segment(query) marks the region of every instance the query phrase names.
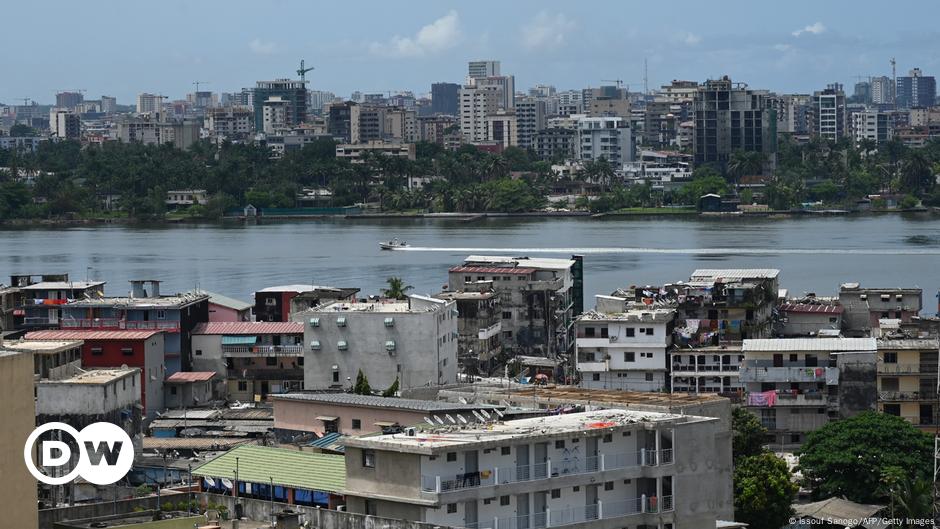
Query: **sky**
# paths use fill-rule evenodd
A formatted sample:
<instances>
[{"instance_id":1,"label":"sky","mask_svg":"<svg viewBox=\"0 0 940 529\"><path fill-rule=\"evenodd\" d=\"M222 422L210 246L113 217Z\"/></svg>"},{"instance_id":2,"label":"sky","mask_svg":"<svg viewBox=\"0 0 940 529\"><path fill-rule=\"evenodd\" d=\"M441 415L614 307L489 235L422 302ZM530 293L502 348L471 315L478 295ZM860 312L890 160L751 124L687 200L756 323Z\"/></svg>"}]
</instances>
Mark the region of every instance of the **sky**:
<instances>
[{"instance_id":1,"label":"sky","mask_svg":"<svg viewBox=\"0 0 940 529\"><path fill-rule=\"evenodd\" d=\"M832 82L843 82L850 93L857 76L890 75L890 57L896 57L899 76L918 66L928 75L940 75L940 3L931 0L853 1L672 0L667 2L623 0L488 0L468 1L430 0L330 2L315 0L168 0L144 3L133 0L34 0L30 2L5 2L0 12L0 103L17 104L24 97L51 104L57 91L84 89L88 100L111 94L122 104L132 104L139 92L161 93L172 99L183 98L199 80L201 90L235 91L259 81L295 76L301 58L316 69L308 75L309 87L348 97L354 89L368 93L407 90L426 94L434 81L463 82L468 59L498 59L504 74L515 74L517 91L539 84L554 84L559 90L613 84L604 80L620 79L632 90L642 90L645 58L651 89L676 79L701 81L726 74L751 86L786 93L810 93Z\"/></svg>"}]
</instances>

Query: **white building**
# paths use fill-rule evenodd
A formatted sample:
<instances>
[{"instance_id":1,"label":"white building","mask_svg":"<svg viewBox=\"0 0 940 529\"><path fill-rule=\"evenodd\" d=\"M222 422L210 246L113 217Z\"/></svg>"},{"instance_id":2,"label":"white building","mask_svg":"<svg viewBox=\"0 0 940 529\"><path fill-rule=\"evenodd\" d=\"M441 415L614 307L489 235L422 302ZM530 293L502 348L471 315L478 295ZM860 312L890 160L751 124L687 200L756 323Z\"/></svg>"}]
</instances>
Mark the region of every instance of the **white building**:
<instances>
[{"instance_id":1,"label":"white building","mask_svg":"<svg viewBox=\"0 0 940 529\"><path fill-rule=\"evenodd\" d=\"M515 112L498 111L497 113L489 115L485 118L486 128L486 135L487 141L495 143L502 146L503 148L519 146L518 127L518 121Z\"/></svg>"},{"instance_id":2,"label":"white building","mask_svg":"<svg viewBox=\"0 0 940 529\"><path fill-rule=\"evenodd\" d=\"M600 117L589 117L583 116L578 119L578 132L579 140L576 154L580 160L587 161L597 160L603 157L615 168L621 167L623 163L633 161L635 157L635 148L629 122L621 117L604 116Z\"/></svg>"},{"instance_id":3,"label":"white building","mask_svg":"<svg viewBox=\"0 0 940 529\"><path fill-rule=\"evenodd\" d=\"M496 60L476 60L468 62L468 79L473 79L485 77L500 76L500 61Z\"/></svg>"},{"instance_id":4,"label":"white building","mask_svg":"<svg viewBox=\"0 0 940 529\"><path fill-rule=\"evenodd\" d=\"M403 433L349 438L346 444L346 499L349 512L449 526L476 529L510 529L560 527L587 529L643 528L698 529L715 527L717 519L730 519L733 510L730 436L717 418L617 409L607 409L577 413L498 422L481 427L472 423L408 429Z\"/></svg>"},{"instance_id":5,"label":"white building","mask_svg":"<svg viewBox=\"0 0 940 529\"><path fill-rule=\"evenodd\" d=\"M288 127L288 119L289 101L286 100L279 96L272 96L264 101L262 109L262 114L263 132L266 134L273 134L278 130Z\"/></svg>"},{"instance_id":6,"label":"white building","mask_svg":"<svg viewBox=\"0 0 940 529\"><path fill-rule=\"evenodd\" d=\"M146 93L142 93L138 95L137 100L136 110L138 114L161 112L162 108L162 101L165 96Z\"/></svg>"},{"instance_id":7,"label":"white building","mask_svg":"<svg viewBox=\"0 0 940 529\"><path fill-rule=\"evenodd\" d=\"M244 107L228 106L230 107L213 108L207 109L206 112L204 128L215 138L232 140L249 138L252 134L254 122L253 113L250 108Z\"/></svg>"},{"instance_id":8,"label":"white building","mask_svg":"<svg viewBox=\"0 0 940 529\"><path fill-rule=\"evenodd\" d=\"M471 143L487 142L486 125L486 117L496 112L498 108L498 91L492 87L486 88L467 85L459 89L460 110L460 129L464 140Z\"/></svg>"},{"instance_id":9,"label":"white building","mask_svg":"<svg viewBox=\"0 0 940 529\"><path fill-rule=\"evenodd\" d=\"M883 112L875 110L869 110L861 112L857 112L852 115L852 130L856 144L866 140L879 144L892 140L894 134L895 114L890 112Z\"/></svg>"},{"instance_id":10,"label":"white building","mask_svg":"<svg viewBox=\"0 0 940 529\"><path fill-rule=\"evenodd\" d=\"M812 107L813 126L810 133L826 141L836 141L847 134L846 98L841 84L836 83L829 85L825 90L813 92Z\"/></svg>"},{"instance_id":11,"label":"white building","mask_svg":"<svg viewBox=\"0 0 940 529\"><path fill-rule=\"evenodd\" d=\"M406 301L388 300L369 302L336 302L295 314L294 319L304 324L305 363L304 368L304 389L350 388L361 369L373 388L385 390L397 380L401 389L452 383L456 381L458 333L456 303L412 294Z\"/></svg>"},{"instance_id":12,"label":"white building","mask_svg":"<svg viewBox=\"0 0 940 529\"><path fill-rule=\"evenodd\" d=\"M596 299L596 310L581 314L576 324L576 366L581 379L579 386L590 389L612 389L636 391L667 391L667 351L672 344L672 331L676 314L674 309L651 309L647 310L627 309L623 298L598 295Z\"/></svg>"},{"instance_id":13,"label":"white building","mask_svg":"<svg viewBox=\"0 0 940 529\"><path fill-rule=\"evenodd\" d=\"M81 120L79 115L72 111L59 108L53 108L50 112L49 128L51 136L60 139L78 139L81 135Z\"/></svg>"}]
</instances>

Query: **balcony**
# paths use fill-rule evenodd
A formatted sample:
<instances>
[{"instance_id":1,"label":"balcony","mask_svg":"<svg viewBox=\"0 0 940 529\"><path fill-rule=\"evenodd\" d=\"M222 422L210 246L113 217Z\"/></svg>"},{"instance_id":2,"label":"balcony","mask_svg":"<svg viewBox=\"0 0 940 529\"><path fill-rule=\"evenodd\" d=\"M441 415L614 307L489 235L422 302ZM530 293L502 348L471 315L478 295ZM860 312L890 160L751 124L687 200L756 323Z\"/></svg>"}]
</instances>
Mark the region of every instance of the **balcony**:
<instances>
[{"instance_id":1,"label":"balcony","mask_svg":"<svg viewBox=\"0 0 940 529\"><path fill-rule=\"evenodd\" d=\"M150 321L143 321L119 319L101 318L95 318L93 319L61 319L59 322L61 329L91 329L114 330L159 330L169 332L180 332L180 322L167 320Z\"/></svg>"},{"instance_id":2,"label":"balcony","mask_svg":"<svg viewBox=\"0 0 940 529\"><path fill-rule=\"evenodd\" d=\"M255 346L233 345L223 345L222 348L223 357L230 358L260 357L293 356L298 356L303 354L303 345L259 345Z\"/></svg>"},{"instance_id":3,"label":"balcony","mask_svg":"<svg viewBox=\"0 0 940 529\"><path fill-rule=\"evenodd\" d=\"M48 317L24 317L23 321L23 325L27 326L46 325L54 325L57 321Z\"/></svg>"},{"instance_id":4,"label":"balcony","mask_svg":"<svg viewBox=\"0 0 940 529\"><path fill-rule=\"evenodd\" d=\"M613 454L600 454L599 456L585 457L583 467L566 468L560 471L558 465L554 466L551 460L534 465L499 467L468 473L447 476L435 475L421 475L421 491L435 493L444 493L468 489L549 479L564 476L577 475L623 469L672 465L674 461L672 449L664 449L659 451L651 450Z\"/></svg>"},{"instance_id":5,"label":"balcony","mask_svg":"<svg viewBox=\"0 0 940 529\"><path fill-rule=\"evenodd\" d=\"M736 375L739 371L739 364L682 364L674 363L672 366L672 374L682 376L689 376L699 374L721 374Z\"/></svg>"},{"instance_id":6,"label":"balcony","mask_svg":"<svg viewBox=\"0 0 940 529\"><path fill-rule=\"evenodd\" d=\"M284 369L272 368L268 369L262 368L230 368L226 370L226 377L235 380L258 380L281 381L302 381L304 377L302 366L294 369Z\"/></svg>"},{"instance_id":7,"label":"balcony","mask_svg":"<svg viewBox=\"0 0 940 529\"><path fill-rule=\"evenodd\" d=\"M666 513L674 510L674 497L670 495L659 498L644 495L640 497L616 501L606 502L598 500L596 504L571 507L563 509L547 509L543 512L536 513L529 515L506 517L462 525L468 529L542 529L552 527L561 527L606 519L615 519L634 515Z\"/></svg>"},{"instance_id":8,"label":"balcony","mask_svg":"<svg viewBox=\"0 0 940 529\"><path fill-rule=\"evenodd\" d=\"M478 330L478 340L485 340L500 333L501 331L501 323L502 322L498 321L486 328L482 328Z\"/></svg>"},{"instance_id":9,"label":"balcony","mask_svg":"<svg viewBox=\"0 0 940 529\"><path fill-rule=\"evenodd\" d=\"M787 391L782 391L777 393L775 407L798 407L802 406L813 407L821 407L829 405L830 401L825 393L794 393ZM748 398L747 403L751 406L765 406ZM836 405L839 401L835 400Z\"/></svg>"},{"instance_id":10,"label":"balcony","mask_svg":"<svg viewBox=\"0 0 940 529\"><path fill-rule=\"evenodd\" d=\"M893 402L898 401L933 401L937 399L937 393L934 391L925 392L909 391L879 391L878 397L879 401Z\"/></svg>"},{"instance_id":11,"label":"balcony","mask_svg":"<svg viewBox=\"0 0 940 529\"><path fill-rule=\"evenodd\" d=\"M878 365L877 374L902 375L908 374L915 375L923 374L936 376L938 372L938 366L934 364L888 364L883 363Z\"/></svg>"},{"instance_id":12,"label":"balcony","mask_svg":"<svg viewBox=\"0 0 940 529\"><path fill-rule=\"evenodd\" d=\"M837 385L839 381L839 368L829 367L768 367L748 365L742 365L739 370L739 377L741 382L824 382L828 385Z\"/></svg>"}]
</instances>

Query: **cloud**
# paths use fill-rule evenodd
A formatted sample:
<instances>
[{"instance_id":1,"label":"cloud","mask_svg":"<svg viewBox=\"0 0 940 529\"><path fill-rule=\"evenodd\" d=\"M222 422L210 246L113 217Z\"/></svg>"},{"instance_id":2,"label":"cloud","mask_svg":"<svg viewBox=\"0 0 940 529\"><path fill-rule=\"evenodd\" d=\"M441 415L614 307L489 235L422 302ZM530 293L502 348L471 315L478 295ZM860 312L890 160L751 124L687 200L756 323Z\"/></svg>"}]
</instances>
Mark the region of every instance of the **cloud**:
<instances>
[{"instance_id":1,"label":"cloud","mask_svg":"<svg viewBox=\"0 0 940 529\"><path fill-rule=\"evenodd\" d=\"M527 24L521 28L523 45L527 50L553 49L563 45L567 34L574 30L577 24L562 13L552 15L545 11L541 11Z\"/></svg>"},{"instance_id":2,"label":"cloud","mask_svg":"<svg viewBox=\"0 0 940 529\"><path fill-rule=\"evenodd\" d=\"M418 57L433 54L455 46L460 37L459 17L456 11L452 10L445 15L424 26L412 37L393 36L388 43L373 42L368 47L373 54L393 57Z\"/></svg>"},{"instance_id":3,"label":"cloud","mask_svg":"<svg viewBox=\"0 0 940 529\"><path fill-rule=\"evenodd\" d=\"M690 32L687 32L682 37L682 41L686 44L692 46L698 45L702 41L701 37Z\"/></svg>"},{"instance_id":4,"label":"cloud","mask_svg":"<svg viewBox=\"0 0 940 529\"><path fill-rule=\"evenodd\" d=\"M822 22L818 21L810 25L808 25L803 28L793 31L792 34L795 37L799 37L805 33L816 35L823 34L826 30L826 28Z\"/></svg>"},{"instance_id":5,"label":"cloud","mask_svg":"<svg viewBox=\"0 0 940 529\"><path fill-rule=\"evenodd\" d=\"M259 38L256 38L249 42L248 46L252 53L260 55L269 55L274 53L277 51L277 47L276 43L269 41L264 41Z\"/></svg>"}]
</instances>

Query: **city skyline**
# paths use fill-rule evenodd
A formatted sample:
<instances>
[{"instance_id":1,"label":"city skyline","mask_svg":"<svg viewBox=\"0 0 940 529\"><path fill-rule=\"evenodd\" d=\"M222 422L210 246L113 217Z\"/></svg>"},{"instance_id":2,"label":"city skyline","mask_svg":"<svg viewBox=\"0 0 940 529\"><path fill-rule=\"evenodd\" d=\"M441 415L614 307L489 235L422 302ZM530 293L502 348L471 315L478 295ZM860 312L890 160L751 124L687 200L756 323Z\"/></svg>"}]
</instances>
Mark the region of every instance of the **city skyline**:
<instances>
[{"instance_id":1,"label":"city skyline","mask_svg":"<svg viewBox=\"0 0 940 529\"><path fill-rule=\"evenodd\" d=\"M352 91L373 92L409 90L422 95L437 81L463 82L469 59L502 60L503 72L515 74L517 90L544 83L563 89L610 84L604 80L620 79L634 91L642 90L646 59L650 90L675 79L703 80L726 75L755 87L784 92L811 92L835 81L843 82L849 91L857 76L890 75L889 59L896 56L898 76L917 66L930 76L940 69L940 58L930 45L937 35L929 22L940 9L932 4L918 4L922 16L909 18L903 31L884 28L878 18L866 15L876 6L868 2L850 4L796 2L794 8L779 12L742 2L728 2L720 12L693 2L680 2L682 17L662 16L638 3L605 3L588 12L561 2L516 2L508 4L416 1L407 12L368 6L347 23L336 23L348 15L340 6L303 4L282 0L261 7L260 19L276 17L277 10L292 13L274 25L259 26L247 3L205 4L167 2L161 16L142 18L120 2L102 2L91 21L75 24L78 8L64 2L46 2L61 15L43 22L43 38L35 38L23 24L5 29L6 48L28 42L29 52L0 57L0 68L9 73L0 91L0 103L16 104L26 97L41 103L52 103L56 92L83 89L89 99L104 94L116 96L121 104L131 104L138 93L151 92L178 99L193 91L198 80L205 91L232 92L261 80L295 78L300 59L317 68L308 74L309 89L330 91L347 98ZM6 11L13 20L26 20L34 6L10 5ZM155 38L139 39L150 32Z\"/></svg>"}]
</instances>

